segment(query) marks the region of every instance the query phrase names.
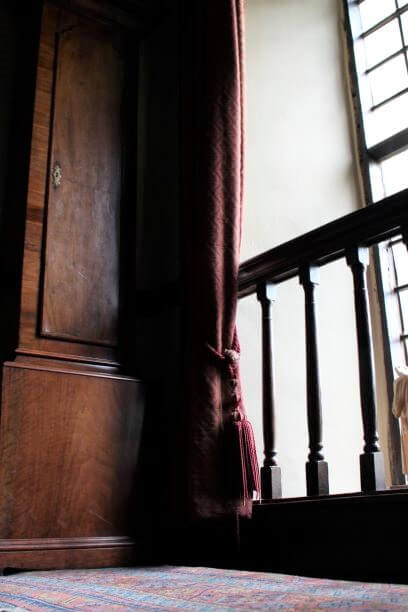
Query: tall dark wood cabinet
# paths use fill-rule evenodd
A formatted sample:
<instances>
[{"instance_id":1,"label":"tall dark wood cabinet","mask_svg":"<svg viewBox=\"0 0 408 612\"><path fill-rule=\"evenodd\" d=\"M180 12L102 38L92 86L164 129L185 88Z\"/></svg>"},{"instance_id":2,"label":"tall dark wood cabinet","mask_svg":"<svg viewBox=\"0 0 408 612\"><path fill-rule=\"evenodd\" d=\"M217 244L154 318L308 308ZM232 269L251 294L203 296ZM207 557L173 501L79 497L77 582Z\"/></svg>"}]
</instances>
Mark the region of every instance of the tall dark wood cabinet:
<instances>
[{"instance_id":1,"label":"tall dark wood cabinet","mask_svg":"<svg viewBox=\"0 0 408 612\"><path fill-rule=\"evenodd\" d=\"M0 567L38 568L114 565L132 561L136 546L129 536L131 523L134 519L135 475L137 471L144 414L144 386L132 371L128 296L132 293L131 254L135 237L133 208L135 194L133 163L137 101L137 41L142 20L140 8L137 16L115 3L72 0L68 2L44 2L38 57L27 196L18 343L14 358L3 364L0 440Z\"/></svg>"}]
</instances>

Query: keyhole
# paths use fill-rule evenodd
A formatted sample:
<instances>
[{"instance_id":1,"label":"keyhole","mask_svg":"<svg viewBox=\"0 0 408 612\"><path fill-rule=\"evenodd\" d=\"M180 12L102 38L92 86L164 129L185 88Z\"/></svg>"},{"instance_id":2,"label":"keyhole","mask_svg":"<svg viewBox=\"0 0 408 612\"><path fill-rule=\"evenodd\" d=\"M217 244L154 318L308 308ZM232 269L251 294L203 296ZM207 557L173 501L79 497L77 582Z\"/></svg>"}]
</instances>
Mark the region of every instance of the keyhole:
<instances>
[{"instance_id":1,"label":"keyhole","mask_svg":"<svg viewBox=\"0 0 408 612\"><path fill-rule=\"evenodd\" d=\"M62 179L62 170L60 165L57 161L52 171L52 180L54 187L59 187L61 183Z\"/></svg>"}]
</instances>

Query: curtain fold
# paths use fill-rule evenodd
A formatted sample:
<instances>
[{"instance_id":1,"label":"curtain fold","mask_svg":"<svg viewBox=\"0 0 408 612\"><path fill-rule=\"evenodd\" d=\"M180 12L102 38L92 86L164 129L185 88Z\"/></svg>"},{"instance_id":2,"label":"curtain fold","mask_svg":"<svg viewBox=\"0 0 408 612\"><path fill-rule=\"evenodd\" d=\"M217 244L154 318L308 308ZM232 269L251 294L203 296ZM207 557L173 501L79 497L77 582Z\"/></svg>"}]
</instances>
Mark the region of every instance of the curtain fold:
<instances>
[{"instance_id":1,"label":"curtain fold","mask_svg":"<svg viewBox=\"0 0 408 612\"><path fill-rule=\"evenodd\" d=\"M183 4L183 66L181 99L183 156L182 183L184 206L184 259L185 263L184 356L183 386L184 390L184 426L186 496L190 516L211 518L233 514L248 516L251 511L252 490L259 488L258 471L251 427L246 418L241 396L238 355L239 347L235 326L242 213L244 141L243 64L243 28L244 0L195 0Z\"/></svg>"}]
</instances>

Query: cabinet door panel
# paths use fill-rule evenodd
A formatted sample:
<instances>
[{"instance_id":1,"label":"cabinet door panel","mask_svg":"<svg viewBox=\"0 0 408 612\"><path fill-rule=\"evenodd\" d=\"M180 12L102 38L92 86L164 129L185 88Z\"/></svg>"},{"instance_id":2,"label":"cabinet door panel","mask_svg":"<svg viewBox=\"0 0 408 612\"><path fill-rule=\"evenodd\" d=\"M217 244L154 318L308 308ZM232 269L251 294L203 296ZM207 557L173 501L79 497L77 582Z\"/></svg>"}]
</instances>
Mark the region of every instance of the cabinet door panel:
<instances>
[{"instance_id":1,"label":"cabinet door panel","mask_svg":"<svg viewBox=\"0 0 408 612\"><path fill-rule=\"evenodd\" d=\"M117 36L102 25L81 22L67 28L58 35L58 41L49 176L42 316L41 331L42 335L98 344L116 345L119 293L119 232L122 141L121 132L122 58L116 42Z\"/></svg>"}]
</instances>

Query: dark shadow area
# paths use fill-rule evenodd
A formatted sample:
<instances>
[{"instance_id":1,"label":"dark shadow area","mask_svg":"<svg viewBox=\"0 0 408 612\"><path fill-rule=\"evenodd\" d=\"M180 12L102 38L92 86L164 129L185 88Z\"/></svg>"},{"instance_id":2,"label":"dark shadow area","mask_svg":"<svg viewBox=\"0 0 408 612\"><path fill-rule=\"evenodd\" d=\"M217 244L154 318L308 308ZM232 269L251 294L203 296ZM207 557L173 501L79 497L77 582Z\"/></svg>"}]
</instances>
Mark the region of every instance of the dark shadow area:
<instances>
[{"instance_id":1,"label":"dark shadow area","mask_svg":"<svg viewBox=\"0 0 408 612\"><path fill-rule=\"evenodd\" d=\"M241 521L241 540L240 563L242 568L296 575L364 581L408 584L408 577L401 553L406 548L408 539L403 528L406 512L408 492L385 491L371 494L338 495L324 499L282 500L255 506L252 520Z\"/></svg>"},{"instance_id":2,"label":"dark shadow area","mask_svg":"<svg viewBox=\"0 0 408 612\"><path fill-rule=\"evenodd\" d=\"M41 2L36 0L24 6L24 10L15 2L8 0L0 6L2 36L0 38L0 87L1 93L0 116L0 196L1 216L0 239L0 274L2 279L0 333L0 357L2 361L10 358L17 344L19 304L20 300L28 175L37 59L41 11Z\"/></svg>"}]
</instances>

